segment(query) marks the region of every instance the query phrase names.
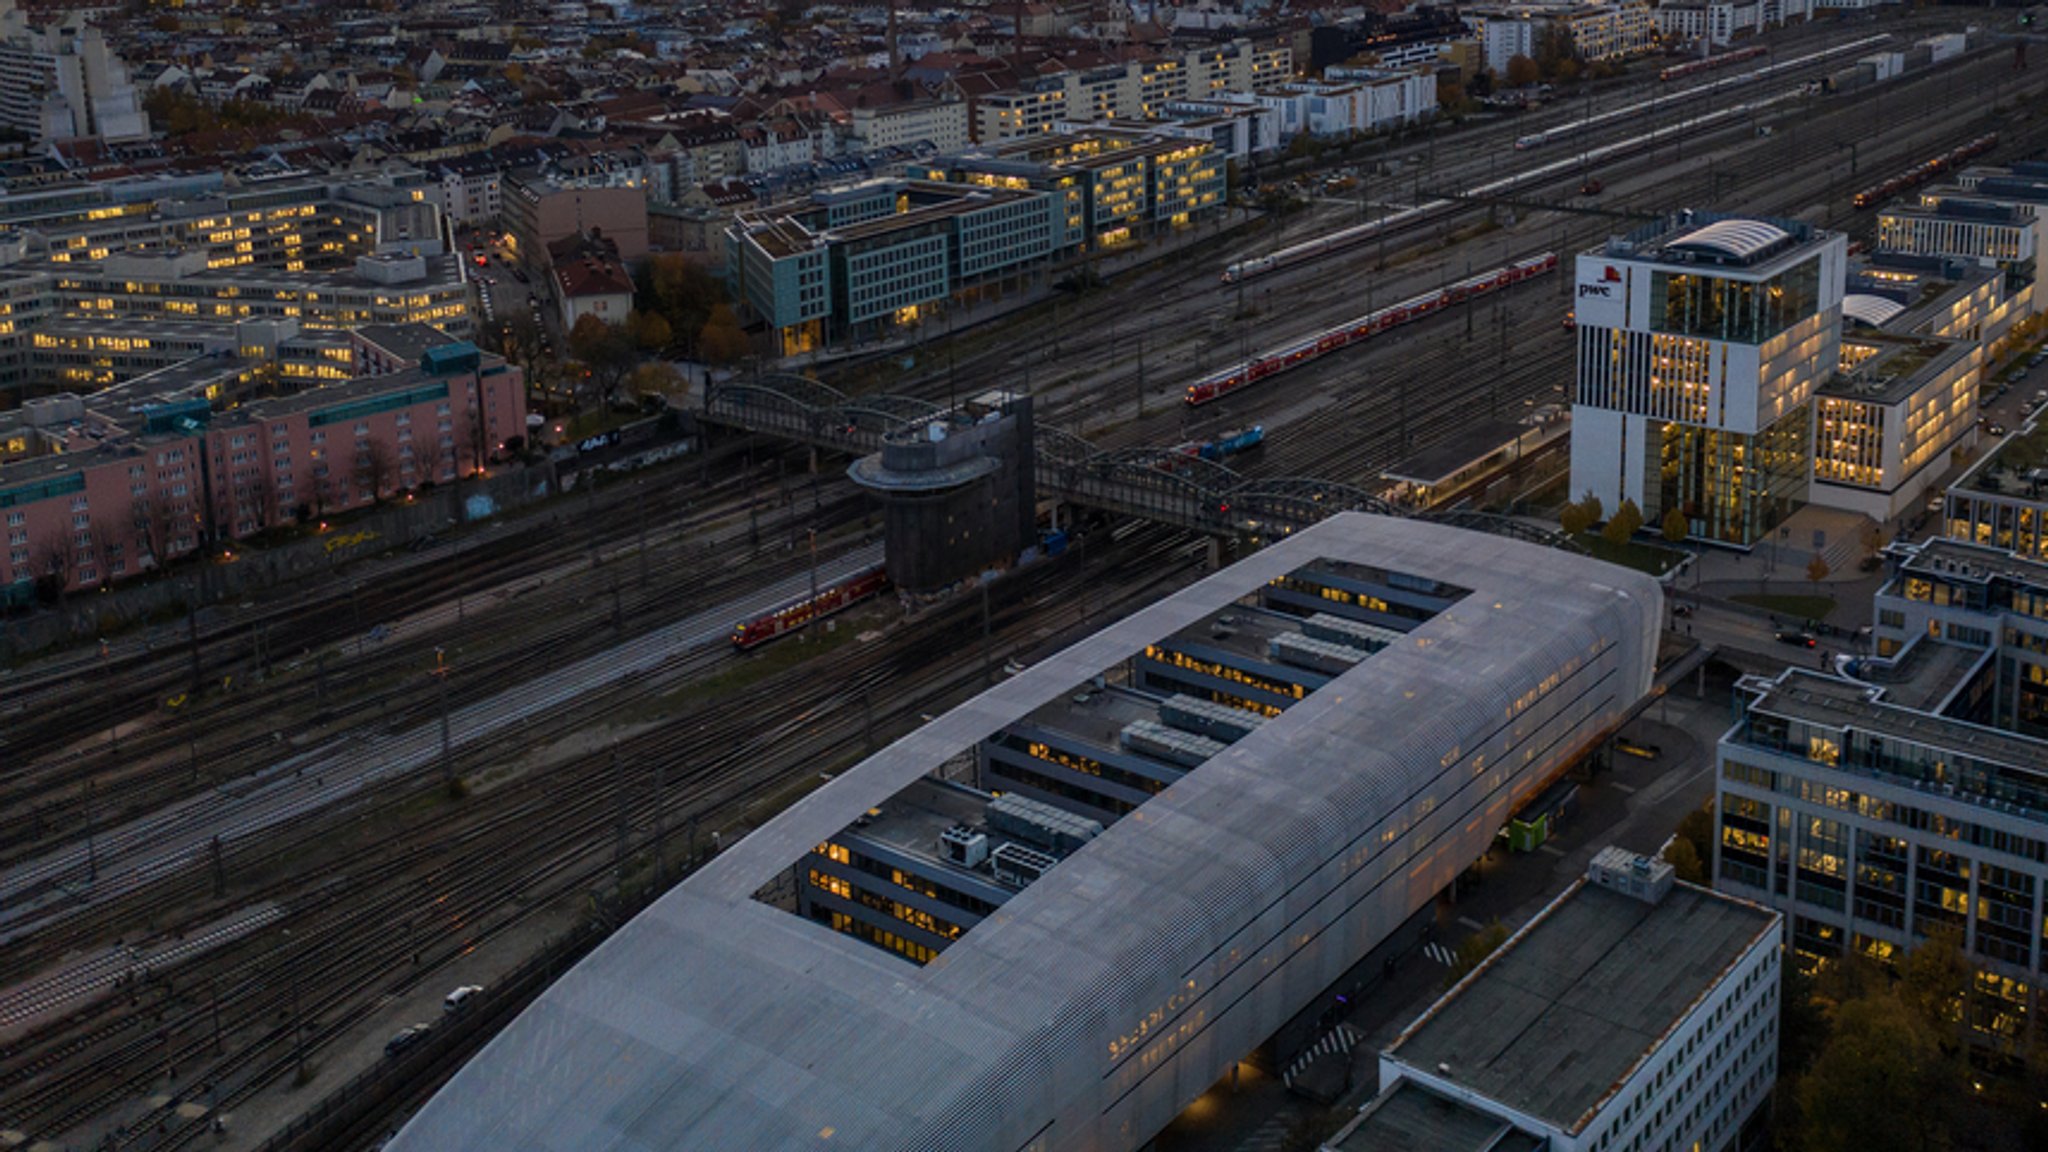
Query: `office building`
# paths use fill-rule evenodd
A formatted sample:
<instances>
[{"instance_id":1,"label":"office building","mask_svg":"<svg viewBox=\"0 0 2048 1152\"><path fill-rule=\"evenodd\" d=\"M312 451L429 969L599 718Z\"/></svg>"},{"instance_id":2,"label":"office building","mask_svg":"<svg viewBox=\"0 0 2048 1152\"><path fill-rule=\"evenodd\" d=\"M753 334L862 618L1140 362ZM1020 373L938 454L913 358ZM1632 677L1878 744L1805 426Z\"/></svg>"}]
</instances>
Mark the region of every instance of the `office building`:
<instances>
[{"instance_id":1,"label":"office building","mask_svg":"<svg viewBox=\"0 0 2048 1152\"><path fill-rule=\"evenodd\" d=\"M943 154L964 150L970 142L968 105L964 100L906 99L879 104L856 104L849 113L850 140L862 150L869 151L927 143Z\"/></svg>"},{"instance_id":2,"label":"office building","mask_svg":"<svg viewBox=\"0 0 2048 1152\"><path fill-rule=\"evenodd\" d=\"M1657 33L1667 39L1684 43L1704 43L1715 48L1728 48L1738 36L1760 35L1767 25L1764 3L1760 0L1676 0L1658 4L1651 13Z\"/></svg>"},{"instance_id":3,"label":"office building","mask_svg":"<svg viewBox=\"0 0 2048 1152\"><path fill-rule=\"evenodd\" d=\"M1880 657L1905 659L1915 641L1964 646L1973 653L1957 660L1972 665L1967 676L1951 668L1957 679L1942 689L1955 697L1929 695L1925 705L1949 715L2034 737L2048 737L2048 623L2048 565L2001 547L1937 537L1918 545L1898 549L1904 555L1893 576L1875 595L1874 649ZM1897 672L1880 663L1868 670L1864 678L1889 683L1883 677Z\"/></svg>"},{"instance_id":4,"label":"office building","mask_svg":"<svg viewBox=\"0 0 2048 1152\"><path fill-rule=\"evenodd\" d=\"M1222 212L1225 164L1206 138L1092 125L1069 133L1016 141L912 166L910 178L882 178L810 193L801 199L738 213L725 232L728 268L746 312L768 324L777 356L808 352L848 338L872 338L931 320L950 303L967 303L1046 271L1058 258L1130 243Z\"/></svg>"},{"instance_id":5,"label":"office building","mask_svg":"<svg viewBox=\"0 0 2048 1152\"><path fill-rule=\"evenodd\" d=\"M1326 81L1298 81L1280 85L1256 97L1259 103L1275 110L1285 135L1343 136L1375 132L1417 123L1435 116L1438 110L1436 71L1430 68L1398 69L1332 67Z\"/></svg>"},{"instance_id":6,"label":"office building","mask_svg":"<svg viewBox=\"0 0 2048 1152\"><path fill-rule=\"evenodd\" d=\"M1673 880L1669 864L1611 847L1600 852L1577 881L1402 1033L1380 1057L1380 1093L1348 1126L1323 1144L1324 1152L1634 1152L1743 1147L1760 1132L1776 1077L1783 916L1760 905Z\"/></svg>"},{"instance_id":7,"label":"office building","mask_svg":"<svg viewBox=\"0 0 2048 1152\"><path fill-rule=\"evenodd\" d=\"M1988 1036L2013 1038L2042 970L2048 869L2048 566L1998 549L1937 538L1918 545L1894 545L1895 571L1876 597L1875 657L1851 662L1842 677L1801 670L1740 682L1741 716L1720 742L1716 887L1775 906L1790 916L1792 948L1808 964L1856 953L1889 963L1937 925L1951 926L1983 976L1978 982L1970 1023Z\"/></svg>"},{"instance_id":8,"label":"office building","mask_svg":"<svg viewBox=\"0 0 2048 1152\"><path fill-rule=\"evenodd\" d=\"M224 185L219 172L196 178L135 178L82 187L64 186L0 197L0 227L16 234L8 263L32 257L57 263L98 260L134 247L175 248L206 252L208 268L271 267L292 271L345 267L358 256L388 253L434 255L448 251L447 238L434 186L418 173L384 175L356 180L314 180L306 175L253 178L232 189Z\"/></svg>"},{"instance_id":9,"label":"office building","mask_svg":"<svg viewBox=\"0 0 2048 1152\"><path fill-rule=\"evenodd\" d=\"M1946 492L1942 512L1943 532L1952 538L2011 552L2029 560L2048 561L2048 421L2036 419L1993 444Z\"/></svg>"},{"instance_id":10,"label":"office building","mask_svg":"<svg viewBox=\"0 0 2048 1152\"><path fill-rule=\"evenodd\" d=\"M1575 56L1585 60L1623 59L1648 53L1657 49L1659 31L1649 0L1537 0L1533 2L1479 5L1459 10L1466 22L1475 27L1487 48L1489 65L1500 52L1534 56L1533 51L1522 51L1523 44L1532 46L1553 30L1569 38ZM1512 23L1526 24L1531 30L1518 36L1499 26Z\"/></svg>"},{"instance_id":11,"label":"office building","mask_svg":"<svg viewBox=\"0 0 2048 1152\"><path fill-rule=\"evenodd\" d=\"M393 1152L605 1147L1126 1150L1140 1147L1244 1056L1320 996L1480 855L1512 813L1613 728L1650 686L1663 598L1648 576L1531 544L1388 517L1342 514L1287 538L1031 667L844 772L690 876L549 989L404 1125ZM1149 692L1131 664L1155 644L1191 642L1256 615L1301 655L1351 665L1269 716L1211 696ZM1085 740L1096 763L1120 749L1148 758L1145 779L1177 771L1170 787L1124 786L1067 752L1023 753L1063 770L1074 791L1142 797L1121 819L1050 787L1033 796L975 780L976 746L1023 722ZM1316 610L1347 623L1400 606L1399 639L1373 652L1336 639L1309 644L1304 615L1271 596L1279 580L1329 587Z\"/></svg>"},{"instance_id":12,"label":"office building","mask_svg":"<svg viewBox=\"0 0 2048 1152\"><path fill-rule=\"evenodd\" d=\"M1051 197L1005 188L979 189L920 180L881 179L809 194L802 200L737 215L725 234L736 293L748 312L764 320L774 333L776 354L787 355L814 350L849 336L871 335L914 324L958 293L1044 265L1055 252Z\"/></svg>"},{"instance_id":13,"label":"office building","mask_svg":"<svg viewBox=\"0 0 2048 1152\"><path fill-rule=\"evenodd\" d=\"M1594 494L1609 510L1632 498L1652 526L1674 507L1683 513L1694 538L1747 546L1762 540L1809 495L1813 466L1813 402L1819 387L1838 371L1846 239L1798 222L1687 212L1646 226L1579 257L1575 296L1578 375L1572 447L1571 491Z\"/></svg>"},{"instance_id":14,"label":"office building","mask_svg":"<svg viewBox=\"0 0 2048 1152\"><path fill-rule=\"evenodd\" d=\"M2019 301L2021 319L2040 309L2034 298L2040 265L2042 221L2026 205L1975 200L1938 191L1929 195L1924 203L1892 204L1880 210L1875 247L1883 253L1970 261L2002 272L2007 280L2003 294Z\"/></svg>"},{"instance_id":15,"label":"office building","mask_svg":"<svg viewBox=\"0 0 2048 1152\"><path fill-rule=\"evenodd\" d=\"M1976 399L1984 349L1974 340L1899 336L1883 331L1864 331L1841 338L1842 369L1816 391L1812 503L1858 512L1882 524L1918 506L1947 471L1957 451L1975 444L1978 435Z\"/></svg>"}]
</instances>

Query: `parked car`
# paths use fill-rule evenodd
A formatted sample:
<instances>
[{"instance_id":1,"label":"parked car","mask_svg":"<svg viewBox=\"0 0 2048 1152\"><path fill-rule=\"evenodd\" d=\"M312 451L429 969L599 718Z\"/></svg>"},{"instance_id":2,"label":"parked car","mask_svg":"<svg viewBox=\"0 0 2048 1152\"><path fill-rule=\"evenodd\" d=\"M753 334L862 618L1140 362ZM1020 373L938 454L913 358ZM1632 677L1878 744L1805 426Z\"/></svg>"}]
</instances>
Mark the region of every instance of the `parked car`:
<instances>
[{"instance_id":1,"label":"parked car","mask_svg":"<svg viewBox=\"0 0 2048 1152\"><path fill-rule=\"evenodd\" d=\"M426 1038L432 1032L432 1024L422 1022L413 1024L393 1035L385 1047L386 1057L398 1055Z\"/></svg>"},{"instance_id":2,"label":"parked car","mask_svg":"<svg viewBox=\"0 0 2048 1152\"><path fill-rule=\"evenodd\" d=\"M444 1013L453 1014L462 1010L473 997L483 992L482 986L469 985L457 987L444 998L443 1009Z\"/></svg>"}]
</instances>

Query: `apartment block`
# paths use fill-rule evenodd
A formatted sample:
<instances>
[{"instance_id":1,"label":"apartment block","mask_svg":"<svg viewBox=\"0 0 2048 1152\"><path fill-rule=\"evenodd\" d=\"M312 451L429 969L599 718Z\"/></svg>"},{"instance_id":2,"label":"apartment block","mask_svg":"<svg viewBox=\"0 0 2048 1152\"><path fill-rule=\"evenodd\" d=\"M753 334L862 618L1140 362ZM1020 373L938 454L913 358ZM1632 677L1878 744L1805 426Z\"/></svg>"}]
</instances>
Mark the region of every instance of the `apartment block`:
<instances>
[{"instance_id":1,"label":"apartment block","mask_svg":"<svg viewBox=\"0 0 2048 1152\"><path fill-rule=\"evenodd\" d=\"M0 561L0 585L13 600L32 598L39 581L82 590L146 571L168 560L293 519L304 520L359 506L424 484L447 482L486 466L511 437L525 434L524 388L520 370L460 342L427 349L414 368L217 410L205 395L156 375L85 399L70 395L46 398L1 417L0 512L7 535Z\"/></svg>"}]
</instances>

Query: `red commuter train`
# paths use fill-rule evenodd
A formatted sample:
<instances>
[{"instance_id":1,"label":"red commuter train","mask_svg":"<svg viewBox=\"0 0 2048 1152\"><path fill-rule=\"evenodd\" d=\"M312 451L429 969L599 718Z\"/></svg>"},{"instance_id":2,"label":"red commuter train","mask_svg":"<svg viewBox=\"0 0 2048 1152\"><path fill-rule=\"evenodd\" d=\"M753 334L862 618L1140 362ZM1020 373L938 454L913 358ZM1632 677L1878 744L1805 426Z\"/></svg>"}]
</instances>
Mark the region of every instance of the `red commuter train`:
<instances>
[{"instance_id":1,"label":"red commuter train","mask_svg":"<svg viewBox=\"0 0 2048 1152\"><path fill-rule=\"evenodd\" d=\"M1208 403L1245 386L1391 329L1432 314L1455 303L1494 292L1557 269L1559 257L1552 251L1468 278L1448 286L1381 309L1202 378L1186 388L1185 402L1191 406Z\"/></svg>"},{"instance_id":2,"label":"red commuter train","mask_svg":"<svg viewBox=\"0 0 2048 1152\"><path fill-rule=\"evenodd\" d=\"M732 633L732 644L739 649L750 649L796 629L809 620L830 615L883 591L889 583L885 568L877 566L842 578L820 588L815 596L806 595L779 606L757 617L738 623Z\"/></svg>"},{"instance_id":3,"label":"red commuter train","mask_svg":"<svg viewBox=\"0 0 2048 1152\"><path fill-rule=\"evenodd\" d=\"M1865 209L1919 186L1937 177L1960 167L1969 160L1997 146L1999 138L1995 132L1973 140L1942 155L1927 160L1878 184L1855 193L1853 204L1856 209Z\"/></svg>"},{"instance_id":4,"label":"red commuter train","mask_svg":"<svg viewBox=\"0 0 2048 1152\"><path fill-rule=\"evenodd\" d=\"M1768 54L1768 49L1761 47L1750 47L1707 57L1667 67L1661 70L1658 77L1660 81L1669 82L1691 75L1714 70L1746 60L1758 58Z\"/></svg>"}]
</instances>

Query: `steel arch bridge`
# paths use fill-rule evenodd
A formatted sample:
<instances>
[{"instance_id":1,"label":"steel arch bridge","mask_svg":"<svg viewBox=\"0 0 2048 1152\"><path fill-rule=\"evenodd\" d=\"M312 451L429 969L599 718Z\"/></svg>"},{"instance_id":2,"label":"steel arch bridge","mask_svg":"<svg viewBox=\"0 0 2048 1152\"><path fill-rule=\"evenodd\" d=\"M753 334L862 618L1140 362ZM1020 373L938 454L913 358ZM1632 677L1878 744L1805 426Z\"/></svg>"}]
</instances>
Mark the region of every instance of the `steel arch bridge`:
<instances>
[{"instance_id":1,"label":"steel arch bridge","mask_svg":"<svg viewBox=\"0 0 2048 1152\"><path fill-rule=\"evenodd\" d=\"M1043 424L1035 426L1035 473L1040 491L1073 503L1167 523L1218 536L1265 537L1284 536L1344 510L1393 516L1414 515L1363 489L1313 477L1249 478L1222 464L1172 448L1144 447L1102 449L1072 432ZM886 438L945 417L949 409L920 398L887 394L852 396L821 382L794 374L773 374L711 387L701 417L709 422L798 441L820 448L860 455L878 452ZM1487 513L1457 511L1421 514L1418 518L1580 552L1584 549L1560 533Z\"/></svg>"}]
</instances>

